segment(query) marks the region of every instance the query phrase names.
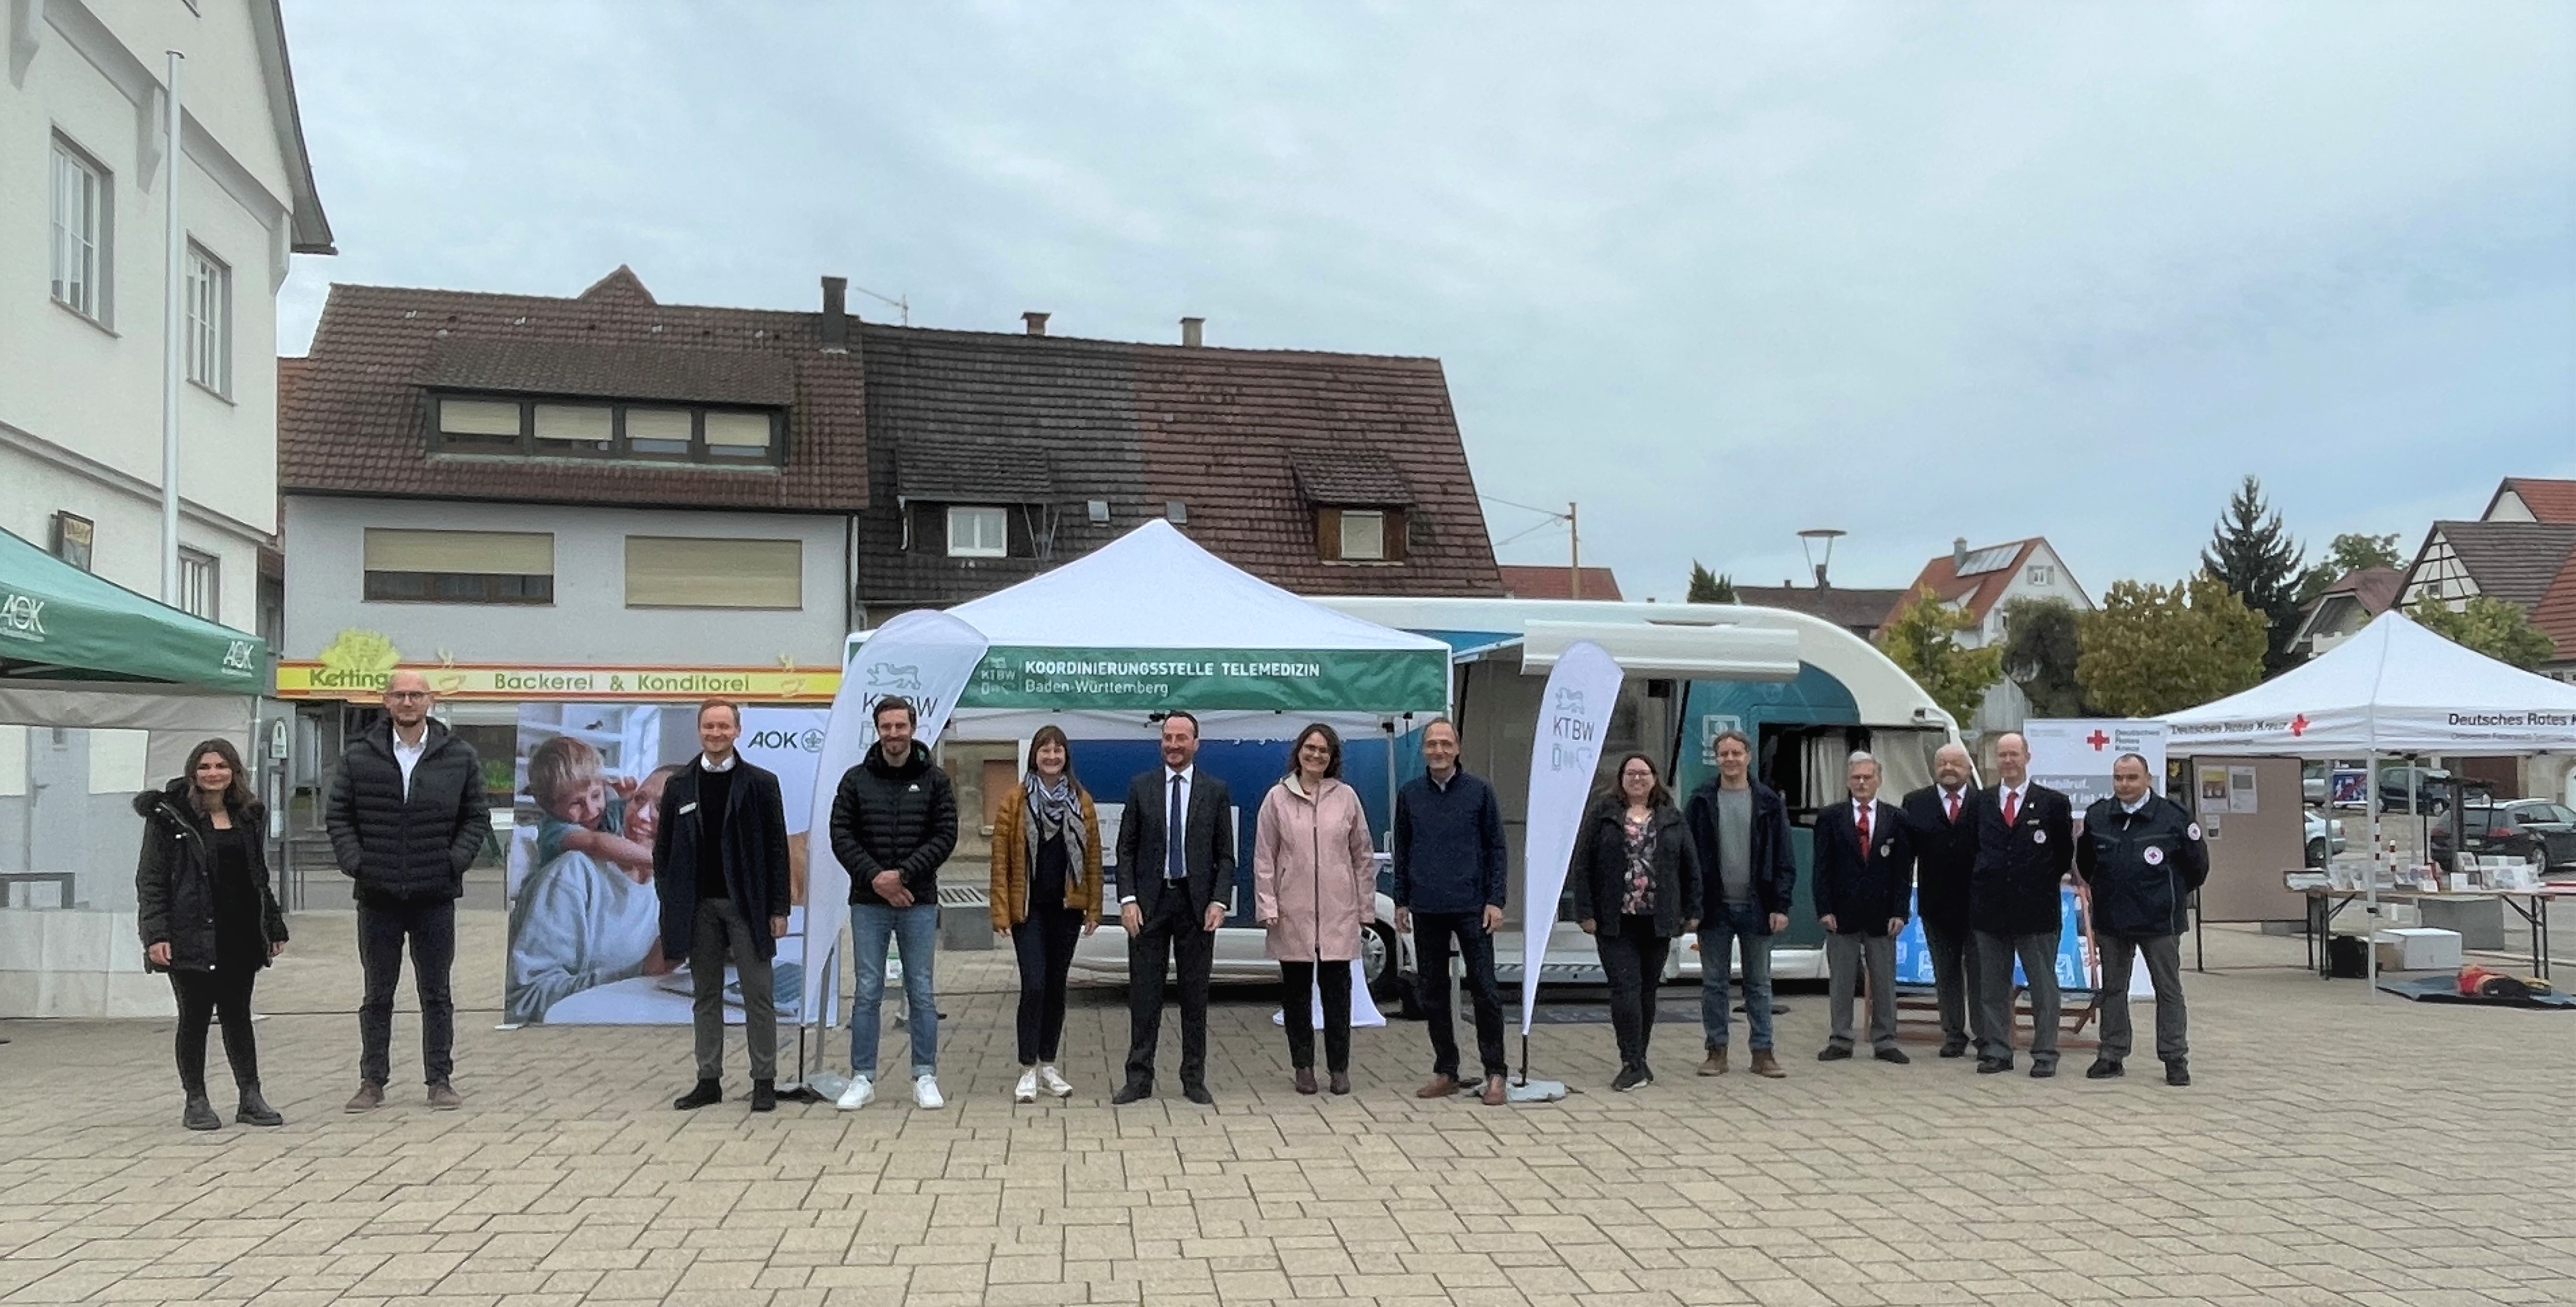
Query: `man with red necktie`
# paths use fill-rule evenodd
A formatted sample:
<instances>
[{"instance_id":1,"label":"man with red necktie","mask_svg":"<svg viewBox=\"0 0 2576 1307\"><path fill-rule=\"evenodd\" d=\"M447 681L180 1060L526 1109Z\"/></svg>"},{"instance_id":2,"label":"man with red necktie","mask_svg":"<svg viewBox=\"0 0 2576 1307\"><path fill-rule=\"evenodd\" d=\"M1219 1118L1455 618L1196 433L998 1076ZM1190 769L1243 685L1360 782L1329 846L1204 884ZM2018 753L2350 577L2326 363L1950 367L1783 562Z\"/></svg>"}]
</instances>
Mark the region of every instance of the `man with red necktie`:
<instances>
[{"instance_id":1,"label":"man with red necktie","mask_svg":"<svg viewBox=\"0 0 2576 1307\"><path fill-rule=\"evenodd\" d=\"M2047 1079L2056 1073L2061 1002L2055 966L2062 929L2060 888L2073 865L2073 815L2068 797L2028 779L2029 748L2021 733L2002 734L1997 743L1998 783L1982 795L1970 891L1970 920L1976 935L1980 1051L1977 1069L1980 1074L2007 1072L2013 1068L2015 1023L2012 999L2014 963L2019 960L2028 985L2034 1016L2030 1076Z\"/></svg>"},{"instance_id":2,"label":"man with red necktie","mask_svg":"<svg viewBox=\"0 0 2576 1307\"><path fill-rule=\"evenodd\" d=\"M1870 996L1871 1031L1876 1060L1900 1064L1911 1061L1896 1042L1894 943L1910 911L1914 857L1901 810L1877 799L1881 764L1867 752L1853 752L1846 763L1849 801L1819 810L1815 824L1813 900L1825 938L1830 980L1829 1009L1830 1039L1819 1061L1850 1060L1855 1043L1852 1013L1855 987L1865 972Z\"/></svg>"},{"instance_id":3,"label":"man with red necktie","mask_svg":"<svg viewBox=\"0 0 2576 1307\"><path fill-rule=\"evenodd\" d=\"M1943 1038L1941 1058L1963 1057L1969 1046L1974 934L1969 921L1971 876L1977 848L1977 791L1972 784L1970 756L1964 746L1945 743L1934 756L1934 783L1908 794L1901 804L1915 857L1916 912L1930 957Z\"/></svg>"}]
</instances>

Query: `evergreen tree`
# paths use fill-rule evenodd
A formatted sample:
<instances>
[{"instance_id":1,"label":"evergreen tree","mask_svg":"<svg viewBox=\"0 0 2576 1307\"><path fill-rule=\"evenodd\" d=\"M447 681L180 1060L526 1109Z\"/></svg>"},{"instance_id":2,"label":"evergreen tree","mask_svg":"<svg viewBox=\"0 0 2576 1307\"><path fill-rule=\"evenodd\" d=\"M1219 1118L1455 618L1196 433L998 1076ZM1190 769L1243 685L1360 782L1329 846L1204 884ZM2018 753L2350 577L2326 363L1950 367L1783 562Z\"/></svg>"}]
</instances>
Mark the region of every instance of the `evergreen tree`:
<instances>
[{"instance_id":1,"label":"evergreen tree","mask_svg":"<svg viewBox=\"0 0 2576 1307\"><path fill-rule=\"evenodd\" d=\"M1695 603L1730 604L1738 602L1730 577L1713 574L1696 560L1693 560L1686 602Z\"/></svg>"},{"instance_id":2,"label":"evergreen tree","mask_svg":"<svg viewBox=\"0 0 2576 1307\"><path fill-rule=\"evenodd\" d=\"M2203 571L2237 595L2246 606L2264 619L2267 635L2262 671L2267 678L2297 663L2288 648L2299 622L2303 551L2265 501L2258 479L2249 473L2231 499L2201 557Z\"/></svg>"}]
</instances>

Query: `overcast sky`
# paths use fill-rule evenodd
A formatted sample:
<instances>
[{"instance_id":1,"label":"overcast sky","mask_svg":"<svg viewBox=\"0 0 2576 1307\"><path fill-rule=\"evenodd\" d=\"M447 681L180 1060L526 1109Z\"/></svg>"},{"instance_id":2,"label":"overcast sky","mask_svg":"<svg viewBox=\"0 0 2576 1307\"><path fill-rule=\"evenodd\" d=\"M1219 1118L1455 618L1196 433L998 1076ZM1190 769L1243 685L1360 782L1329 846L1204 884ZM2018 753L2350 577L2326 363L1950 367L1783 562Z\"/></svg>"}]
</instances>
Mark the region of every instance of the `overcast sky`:
<instances>
[{"instance_id":1,"label":"overcast sky","mask_svg":"<svg viewBox=\"0 0 2576 1307\"><path fill-rule=\"evenodd\" d=\"M341 256L298 259L281 304L281 349L301 351L332 281L569 295L624 262L665 302L810 309L821 273L909 300L915 325L1017 331L1022 309L1050 310L1056 334L1174 341L1180 315L1205 315L1209 343L1440 357L1482 494L1529 505L1581 500L1586 561L1614 565L1630 595L1678 598L1690 560L1774 585L1799 569L1798 528L1846 529L1833 574L1845 585L1900 585L1947 543L2047 534L2085 586L2184 574L2235 480L2258 473L2299 536L2397 530L2410 550L2431 518L2473 516L2503 474L2576 476L2576 5L2562 3L1985 5L875 4L286 2L303 122ZM1504 561L1562 562L1566 538L1533 513L1489 503Z\"/></svg>"}]
</instances>

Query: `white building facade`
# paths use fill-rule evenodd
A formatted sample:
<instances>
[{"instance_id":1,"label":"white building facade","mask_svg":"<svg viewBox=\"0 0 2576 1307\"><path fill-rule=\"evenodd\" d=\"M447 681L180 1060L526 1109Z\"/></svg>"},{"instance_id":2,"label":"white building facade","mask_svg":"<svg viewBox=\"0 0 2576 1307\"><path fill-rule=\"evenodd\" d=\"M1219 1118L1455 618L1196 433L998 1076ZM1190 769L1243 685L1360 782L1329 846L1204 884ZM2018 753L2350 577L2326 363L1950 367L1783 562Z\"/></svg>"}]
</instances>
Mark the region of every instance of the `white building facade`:
<instances>
[{"instance_id":1,"label":"white building facade","mask_svg":"<svg viewBox=\"0 0 2576 1307\"><path fill-rule=\"evenodd\" d=\"M176 277L186 295L180 404L181 608L243 630L259 630L259 554L276 533L276 297L292 255L334 252L305 155L276 0L14 0L6 9L6 87L0 87L0 526L136 592L160 597L165 287ZM166 51L181 51L178 188L184 255L174 269L167 236Z\"/></svg>"}]
</instances>

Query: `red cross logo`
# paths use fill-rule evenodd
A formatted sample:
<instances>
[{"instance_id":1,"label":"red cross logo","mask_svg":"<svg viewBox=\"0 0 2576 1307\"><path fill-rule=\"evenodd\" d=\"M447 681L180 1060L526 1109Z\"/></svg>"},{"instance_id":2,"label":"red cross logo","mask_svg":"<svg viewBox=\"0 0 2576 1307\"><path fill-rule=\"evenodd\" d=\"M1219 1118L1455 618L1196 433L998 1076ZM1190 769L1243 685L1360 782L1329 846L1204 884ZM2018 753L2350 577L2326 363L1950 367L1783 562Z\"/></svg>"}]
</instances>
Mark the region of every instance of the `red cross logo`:
<instances>
[{"instance_id":1,"label":"red cross logo","mask_svg":"<svg viewBox=\"0 0 2576 1307\"><path fill-rule=\"evenodd\" d=\"M2111 739L2097 728L2094 732L2084 739L2095 751L2101 751Z\"/></svg>"},{"instance_id":2,"label":"red cross logo","mask_svg":"<svg viewBox=\"0 0 2576 1307\"><path fill-rule=\"evenodd\" d=\"M2302 736L2310 723L2303 713L2295 716L2289 724L2289 729L2294 738Z\"/></svg>"}]
</instances>

